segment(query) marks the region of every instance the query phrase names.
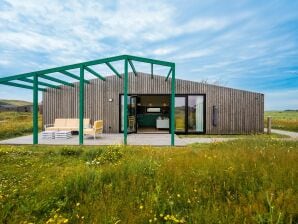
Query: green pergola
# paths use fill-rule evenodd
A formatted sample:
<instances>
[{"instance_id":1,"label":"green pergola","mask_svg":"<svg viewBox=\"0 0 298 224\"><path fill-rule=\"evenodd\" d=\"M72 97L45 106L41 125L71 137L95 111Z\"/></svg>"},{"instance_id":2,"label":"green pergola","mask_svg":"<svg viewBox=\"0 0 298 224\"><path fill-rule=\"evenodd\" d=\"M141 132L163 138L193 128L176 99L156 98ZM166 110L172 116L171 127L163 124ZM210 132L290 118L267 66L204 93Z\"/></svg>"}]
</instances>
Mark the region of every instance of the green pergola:
<instances>
[{"instance_id":1,"label":"green pergola","mask_svg":"<svg viewBox=\"0 0 298 224\"><path fill-rule=\"evenodd\" d=\"M128 124L128 101L127 103L128 95L128 63L134 73L137 77L137 72L133 63L133 61L141 62L151 64L151 76L153 79L153 65L158 65L168 67L169 71L165 80L168 81L168 79L172 74L171 85L171 145L174 146L175 142L174 136L175 132L175 63L129 55L122 55L118 56L106 58L69 65L47 69L0 78L0 84L16 87L33 90L33 144L38 144L38 91L47 91L47 88L54 88L59 89L61 84L67 86L74 87L74 84L52 76L55 73L59 73L64 76L66 76L79 81L79 144L82 145L84 141L84 128L83 124L84 114L84 85L89 83L89 81L85 79L85 70L103 81L107 80L100 73L90 68L90 66L104 64L112 70L118 78L123 78L114 66L110 63L120 61L124 61L124 143L126 146L128 132L127 128ZM67 70L79 69L79 75L73 74ZM41 78L57 84L52 84L44 81L40 81L39 78Z\"/></svg>"}]
</instances>

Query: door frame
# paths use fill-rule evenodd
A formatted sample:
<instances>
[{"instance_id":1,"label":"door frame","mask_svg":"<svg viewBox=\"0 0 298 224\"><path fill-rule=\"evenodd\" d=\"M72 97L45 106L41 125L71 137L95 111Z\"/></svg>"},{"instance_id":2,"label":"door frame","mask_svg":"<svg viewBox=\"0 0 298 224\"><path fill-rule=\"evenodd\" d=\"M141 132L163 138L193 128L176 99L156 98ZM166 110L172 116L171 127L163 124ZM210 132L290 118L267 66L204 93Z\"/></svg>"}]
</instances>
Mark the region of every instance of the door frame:
<instances>
[{"instance_id":1,"label":"door frame","mask_svg":"<svg viewBox=\"0 0 298 224\"><path fill-rule=\"evenodd\" d=\"M186 94L175 94L175 97L185 97L185 108L186 106L185 113L185 132L176 132L175 130L175 134L179 135L180 134L186 134L184 135L191 134L195 134L199 135L202 134L206 134L206 110L207 112L206 104L207 106L206 99L206 94L190 93ZM202 132L198 132L188 131L188 96L203 96L203 107L204 105L203 112L203 130ZM167 93L163 94L146 94L142 93L140 94L135 93L131 94L128 94L128 96L137 96L135 97L142 96L169 96L170 98L170 105L171 103L171 94ZM119 107L118 105L119 111L119 133L123 133L123 131L121 129L121 96L125 94L122 93L119 93ZM168 110L170 111L169 116L169 124L171 128L171 108ZM137 133L137 115L136 117L136 132L132 132L134 133ZM169 133L171 133L171 129L169 127ZM145 133L139 133L142 134L147 134Z\"/></svg>"}]
</instances>

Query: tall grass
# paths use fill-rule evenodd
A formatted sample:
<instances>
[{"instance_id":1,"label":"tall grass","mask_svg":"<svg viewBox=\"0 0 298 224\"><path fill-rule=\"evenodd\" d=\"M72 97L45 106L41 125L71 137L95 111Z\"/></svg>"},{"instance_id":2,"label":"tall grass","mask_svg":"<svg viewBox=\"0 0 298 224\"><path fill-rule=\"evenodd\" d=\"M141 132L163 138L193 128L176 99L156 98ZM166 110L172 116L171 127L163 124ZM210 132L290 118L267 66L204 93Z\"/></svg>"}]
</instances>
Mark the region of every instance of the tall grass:
<instances>
[{"instance_id":1,"label":"tall grass","mask_svg":"<svg viewBox=\"0 0 298 224\"><path fill-rule=\"evenodd\" d=\"M0 140L9 138L16 137L28 134L31 134L33 130L32 117L32 113L30 112L0 112ZM39 129L41 129L42 125L41 116L39 116Z\"/></svg>"},{"instance_id":2,"label":"tall grass","mask_svg":"<svg viewBox=\"0 0 298 224\"><path fill-rule=\"evenodd\" d=\"M113 146L105 147L60 147L0 146L0 178L1 182L0 203L0 223L26 223L30 222L43 223L67 222L72 223L298 223L298 163L297 142L265 139L244 139L231 142L195 145L174 148L132 147Z\"/></svg>"},{"instance_id":3,"label":"tall grass","mask_svg":"<svg viewBox=\"0 0 298 224\"><path fill-rule=\"evenodd\" d=\"M268 111L270 112L265 112L265 128L267 125L267 117L270 116L272 117L272 128L277 129L292 131L298 132L298 111Z\"/></svg>"}]
</instances>

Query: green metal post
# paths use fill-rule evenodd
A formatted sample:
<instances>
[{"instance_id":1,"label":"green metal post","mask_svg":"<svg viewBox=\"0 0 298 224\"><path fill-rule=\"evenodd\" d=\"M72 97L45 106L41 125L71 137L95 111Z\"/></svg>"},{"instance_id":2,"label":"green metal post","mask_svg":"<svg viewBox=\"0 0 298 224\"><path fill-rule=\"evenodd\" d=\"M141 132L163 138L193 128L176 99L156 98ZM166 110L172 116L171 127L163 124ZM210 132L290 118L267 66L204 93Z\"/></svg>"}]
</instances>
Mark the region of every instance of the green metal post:
<instances>
[{"instance_id":1,"label":"green metal post","mask_svg":"<svg viewBox=\"0 0 298 224\"><path fill-rule=\"evenodd\" d=\"M171 89L171 145L174 146L175 144L175 63L171 68L172 72L172 76Z\"/></svg>"},{"instance_id":2,"label":"green metal post","mask_svg":"<svg viewBox=\"0 0 298 224\"><path fill-rule=\"evenodd\" d=\"M125 58L124 67L124 85L124 145L127 145L127 139L128 129L127 131L128 125L128 104L127 106L128 102L128 84L128 60L129 59Z\"/></svg>"},{"instance_id":3,"label":"green metal post","mask_svg":"<svg viewBox=\"0 0 298 224\"><path fill-rule=\"evenodd\" d=\"M80 74L79 91L79 144L82 145L83 145L84 137L83 129L84 129L84 94L84 68L82 65L80 68Z\"/></svg>"},{"instance_id":4,"label":"green metal post","mask_svg":"<svg viewBox=\"0 0 298 224\"><path fill-rule=\"evenodd\" d=\"M38 144L38 75L36 74L34 75L33 84L33 144Z\"/></svg>"},{"instance_id":5,"label":"green metal post","mask_svg":"<svg viewBox=\"0 0 298 224\"><path fill-rule=\"evenodd\" d=\"M153 80L153 63L151 63L151 77Z\"/></svg>"}]
</instances>

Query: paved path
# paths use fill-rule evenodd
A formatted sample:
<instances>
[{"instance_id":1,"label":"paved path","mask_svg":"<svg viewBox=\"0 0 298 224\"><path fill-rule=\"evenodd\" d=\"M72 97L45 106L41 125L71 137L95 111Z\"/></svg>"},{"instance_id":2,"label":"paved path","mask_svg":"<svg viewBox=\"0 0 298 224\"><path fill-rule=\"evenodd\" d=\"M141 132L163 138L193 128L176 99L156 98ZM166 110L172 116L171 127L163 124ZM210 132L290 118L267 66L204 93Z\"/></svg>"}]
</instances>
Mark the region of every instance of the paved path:
<instances>
[{"instance_id":1,"label":"paved path","mask_svg":"<svg viewBox=\"0 0 298 224\"><path fill-rule=\"evenodd\" d=\"M290 136L292 138L296 138L294 139L298 138L298 132L286 131L285 130L271 129L271 132L274 133L284 135ZM265 134L267 131L266 127L264 130Z\"/></svg>"}]
</instances>

